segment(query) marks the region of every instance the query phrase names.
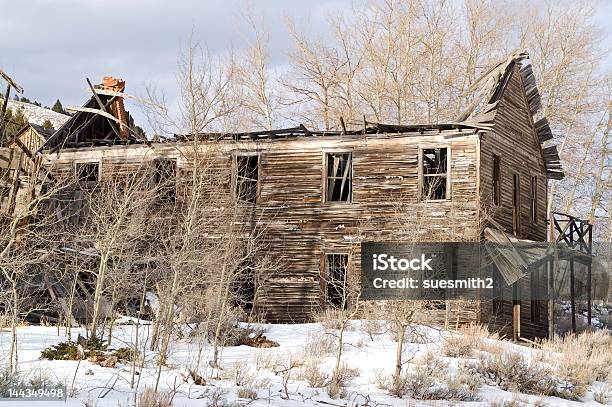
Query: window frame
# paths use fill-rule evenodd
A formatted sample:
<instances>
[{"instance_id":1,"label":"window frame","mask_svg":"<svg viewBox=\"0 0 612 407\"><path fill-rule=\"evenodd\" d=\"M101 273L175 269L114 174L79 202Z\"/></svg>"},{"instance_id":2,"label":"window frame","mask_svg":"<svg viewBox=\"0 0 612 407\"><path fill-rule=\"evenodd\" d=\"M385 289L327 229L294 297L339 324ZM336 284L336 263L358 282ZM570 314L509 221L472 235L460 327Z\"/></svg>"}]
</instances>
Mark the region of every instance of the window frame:
<instances>
[{"instance_id":1,"label":"window frame","mask_svg":"<svg viewBox=\"0 0 612 407\"><path fill-rule=\"evenodd\" d=\"M322 200L325 205L349 205L354 203L354 151L351 149L323 149L322 166ZM348 200L329 200L328 182L329 180L328 170L329 156L332 154L349 154L350 159L349 188ZM339 178L334 176L334 179Z\"/></svg>"},{"instance_id":2,"label":"window frame","mask_svg":"<svg viewBox=\"0 0 612 407\"><path fill-rule=\"evenodd\" d=\"M539 177L536 173L532 173L530 179L530 214L531 224L536 225L539 223L538 218L539 214L538 207L538 199Z\"/></svg>"},{"instance_id":3,"label":"window frame","mask_svg":"<svg viewBox=\"0 0 612 407\"><path fill-rule=\"evenodd\" d=\"M512 187L512 218L513 234L516 236L521 236L522 230L522 212L521 207L522 203L521 196L522 191L521 182L521 178L520 173L514 173L512 175L513 186Z\"/></svg>"},{"instance_id":4,"label":"window frame","mask_svg":"<svg viewBox=\"0 0 612 407\"><path fill-rule=\"evenodd\" d=\"M231 158L232 162L231 181L231 191L232 197L235 203L241 205L257 205L260 199L262 170L261 167L261 160L262 156L260 152L256 151L234 151ZM255 192L255 198L253 202L240 199L237 195L238 179L239 177L246 178L238 175L238 157L257 157L257 176Z\"/></svg>"},{"instance_id":5,"label":"window frame","mask_svg":"<svg viewBox=\"0 0 612 407\"><path fill-rule=\"evenodd\" d=\"M502 182L503 178L502 173L502 155L495 151L493 151L492 156L492 195L491 202L493 207L502 207ZM495 179L496 170L495 166L496 162L496 157L499 165L497 173L498 177L496 186L496 177Z\"/></svg>"},{"instance_id":6,"label":"window frame","mask_svg":"<svg viewBox=\"0 0 612 407\"><path fill-rule=\"evenodd\" d=\"M348 278L348 273L350 272L351 264L351 257L350 253L336 250L322 252L322 264L320 276L321 298L322 305L327 308L340 309L343 304L336 305L329 301L329 283L330 281L329 256L342 256L346 257L344 281L344 285L341 299L342 298L346 298L346 293ZM348 301L344 303L345 309L348 308Z\"/></svg>"},{"instance_id":7,"label":"window frame","mask_svg":"<svg viewBox=\"0 0 612 407\"><path fill-rule=\"evenodd\" d=\"M436 145L418 146L418 157L417 161L418 169L418 200L421 202L439 202L450 201L452 200L451 181L451 170L452 150L450 144L445 144L441 145ZM446 162L446 173L442 174L424 174L423 161L424 151L433 149L447 149ZM425 177L446 177L446 189L445 198L439 199L426 199L423 193Z\"/></svg>"},{"instance_id":8,"label":"window frame","mask_svg":"<svg viewBox=\"0 0 612 407\"><path fill-rule=\"evenodd\" d=\"M101 181L102 177L102 159L88 159L90 160L84 159L86 160L75 160L73 163L73 174L77 181L81 185L86 185L91 186L89 185L97 184ZM84 164L97 164L98 168L97 173L97 178L95 181L85 180L81 180L77 169L79 165L83 165Z\"/></svg>"},{"instance_id":9,"label":"window frame","mask_svg":"<svg viewBox=\"0 0 612 407\"><path fill-rule=\"evenodd\" d=\"M157 163L161 161L174 161L173 188L174 190L169 201L172 203L176 202L177 189L178 181L179 161L177 157L165 157L161 156L159 157L155 157L151 160L151 164L153 169L153 179L154 187L157 187L162 181L154 179L158 175L157 168ZM159 201L164 202L168 202L166 195Z\"/></svg>"}]
</instances>

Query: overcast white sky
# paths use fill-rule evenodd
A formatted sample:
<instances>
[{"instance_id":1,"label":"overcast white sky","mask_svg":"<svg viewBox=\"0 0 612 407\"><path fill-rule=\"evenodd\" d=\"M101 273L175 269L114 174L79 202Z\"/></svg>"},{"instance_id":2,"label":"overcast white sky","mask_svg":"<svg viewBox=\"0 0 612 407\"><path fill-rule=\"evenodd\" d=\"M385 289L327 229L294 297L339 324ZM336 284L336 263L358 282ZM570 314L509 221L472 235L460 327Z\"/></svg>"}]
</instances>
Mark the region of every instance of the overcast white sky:
<instances>
[{"instance_id":1,"label":"overcast white sky","mask_svg":"<svg viewBox=\"0 0 612 407\"><path fill-rule=\"evenodd\" d=\"M119 76L127 81L127 93L142 94L147 83L154 84L168 96L169 102L176 93L176 62L179 51L193 30L196 38L206 43L211 52L221 52L229 47L240 48L244 43L244 31L240 28L241 14L247 3L243 0L0 0L0 67L25 88L25 96L51 106L58 96L65 105L80 105L87 96L85 76L98 84L105 75ZM257 15L262 16L270 34L272 63L281 67L287 60L285 52L291 48L284 20L287 16L294 18L311 35L325 35L327 15L350 10L352 0L260 0L251 2ZM612 43L612 29L608 26L612 18L612 0L601 3L598 17L607 28L607 42ZM132 109L137 122L140 115Z\"/></svg>"},{"instance_id":2,"label":"overcast white sky","mask_svg":"<svg viewBox=\"0 0 612 407\"><path fill-rule=\"evenodd\" d=\"M146 84L154 84L167 95L169 103L176 92L176 67L178 54L193 31L195 38L205 43L212 53L243 46L246 29L240 28L241 16L249 3L242 0L0 0L0 67L25 88L25 96L49 106L59 97L65 105L81 105L87 96L85 77L89 77L93 83L100 83L103 76L110 75L125 78L127 93L143 94ZM325 29L327 15L351 7L351 0L266 0L251 3L256 14L263 19L270 34L270 49L273 64L280 66L285 63L290 44L284 20L288 16L295 18L315 34ZM133 115L138 119L138 113L132 110Z\"/></svg>"}]
</instances>

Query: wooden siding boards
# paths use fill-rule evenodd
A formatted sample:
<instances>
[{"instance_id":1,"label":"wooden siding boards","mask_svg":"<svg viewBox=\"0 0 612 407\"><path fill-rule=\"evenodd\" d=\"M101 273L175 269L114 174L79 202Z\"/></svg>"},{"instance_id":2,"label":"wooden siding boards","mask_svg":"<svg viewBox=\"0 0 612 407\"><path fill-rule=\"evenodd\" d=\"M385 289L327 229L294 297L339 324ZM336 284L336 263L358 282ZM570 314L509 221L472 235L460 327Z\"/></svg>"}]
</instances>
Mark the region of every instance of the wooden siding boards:
<instances>
[{"instance_id":1,"label":"wooden siding boards","mask_svg":"<svg viewBox=\"0 0 612 407\"><path fill-rule=\"evenodd\" d=\"M512 233L512 216L513 174L520 175L520 238L538 241L546 241L547 184L546 169L541 148L525 93L518 67L514 67L497 109L494 121L494 132L488 132L482 137L480 153L480 182L482 207L496 222L505 228L508 233ZM544 337L547 333L547 307L543 303L540 307L540 318L538 323L531 323L531 302L524 299L530 297L530 278L523 278L520 283L521 309L521 335L525 337ZM512 323L512 291L509 287L504 293L504 314L500 317L493 316L491 304L483 308L482 321L490 320L497 327L511 335ZM501 155L501 194L500 205L496 207L492 205L492 188L493 154ZM532 176L537 176L537 223L532 223L530 214L531 182ZM540 288L544 293L547 289L545 274L541 271Z\"/></svg>"},{"instance_id":2,"label":"wooden siding boards","mask_svg":"<svg viewBox=\"0 0 612 407\"><path fill-rule=\"evenodd\" d=\"M496 109L493 130L427 130L399 133L266 139L262 140L220 141L210 170L225 174L220 183L226 194L232 193L230 177L233 153L256 153L260 155L259 191L254 215L264 223L266 244L271 255L283 266L258 294L257 309L270 321L291 322L309 320L323 304L321 276L325 271L323 259L326 253L350 253L354 276L360 275L360 247L356 242L358 236L381 241L477 241L481 239L482 219L488 215L508 230L512 230L512 179L514 172L521 175L521 229L523 238L541 241L546 240L546 170L518 68L514 67ZM179 181L187 177L191 168L191 143L154 143L151 147L140 145L68 149L46 156L56 173L73 173L74 162L91 160L101 162L102 179L130 174L142 167L142 163L157 157L177 158ZM448 200L423 202L419 200L419 150L425 148L450 148L450 159ZM325 156L326 152L352 152L352 202L325 202ZM461 305L451 304L450 322L466 323L476 321L489 322L497 328L512 327L512 292L507 290L503 316L494 317L490 303L474 301ZM530 323L529 301L522 301L522 336L530 337L546 335L547 308L542 305L539 323ZM501 201L498 207L492 208L492 155L501 155ZM538 176L538 223L532 224L530 216L530 184L532 176ZM446 311L433 309L431 313L443 321ZM530 293L530 283L526 278L520 292Z\"/></svg>"}]
</instances>

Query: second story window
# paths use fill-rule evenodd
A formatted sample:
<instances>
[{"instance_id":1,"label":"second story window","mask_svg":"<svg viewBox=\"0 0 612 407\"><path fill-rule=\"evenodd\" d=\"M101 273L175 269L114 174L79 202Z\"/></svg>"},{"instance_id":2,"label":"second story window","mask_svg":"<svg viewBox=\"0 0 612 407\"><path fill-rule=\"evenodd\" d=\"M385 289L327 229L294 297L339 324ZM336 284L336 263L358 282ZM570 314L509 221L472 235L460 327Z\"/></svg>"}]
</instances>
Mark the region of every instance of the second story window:
<instances>
[{"instance_id":1,"label":"second story window","mask_svg":"<svg viewBox=\"0 0 612 407\"><path fill-rule=\"evenodd\" d=\"M420 194L422 200L444 200L449 197L448 190L448 155L449 149L445 147L443 148L428 148L420 150L420 156L419 158L421 178L421 189Z\"/></svg>"},{"instance_id":2,"label":"second story window","mask_svg":"<svg viewBox=\"0 0 612 407\"><path fill-rule=\"evenodd\" d=\"M520 174L513 174L513 196L512 205L513 213L512 211L513 229L513 233L516 237L521 234L521 203Z\"/></svg>"},{"instance_id":3,"label":"second story window","mask_svg":"<svg viewBox=\"0 0 612 407\"><path fill-rule=\"evenodd\" d=\"M257 199L258 191L259 155L240 155L235 157L235 184L234 195L237 201L249 203L256 203Z\"/></svg>"},{"instance_id":4,"label":"second story window","mask_svg":"<svg viewBox=\"0 0 612 407\"><path fill-rule=\"evenodd\" d=\"M158 195L161 202L168 203L175 202L176 196L176 180L177 160L169 158L159 158L153 160L153 182L156 188L158 188Z\"/></svg>"},{"instance_id":5,"label":"second story window","mask_svg":"<svg viewBox=\"0 0 612 407\"><path fill-rule=\"evenodd\" d=\"M352 202L352 153L348 152L344 153L326 153L326 165L327 169L326 178L326 191L325 198L326 202Z\"/></svg>"},{"instance_id":6,"label":"second story window","mask_svg":"<svg viewBox=\"0 0 612 407\"><path fill-rule=\"evenodd\" d=\"M538 205L537 198L538 180L537 176L531 176L531 184L530 205L530 209L531 221L534 225L538 223L538 212L537 203Z\"/></svg>"},{"instance_id":7,"label":"second story window","mask_svg":"<svg viewBox=\"0 0 612 407\"><path fill-rule=\"evenodd\" d=\"M79 182L84 185L88 185L97 183L99 179L100 167L100 162L83 162L81 163L75 163L75 175Z\"/></svg>"},{"instance_id":8,"label":"second story window","mask_svg":"<svg viewBox=\"0 0 612 407\"><path fill-rule=\"evenodd\" d=\"M492 195L493 206L499 206L501 201L501 156L494 154L493 157L493 171L492 190L493 188Z\"/></svg>"}]
</instances>

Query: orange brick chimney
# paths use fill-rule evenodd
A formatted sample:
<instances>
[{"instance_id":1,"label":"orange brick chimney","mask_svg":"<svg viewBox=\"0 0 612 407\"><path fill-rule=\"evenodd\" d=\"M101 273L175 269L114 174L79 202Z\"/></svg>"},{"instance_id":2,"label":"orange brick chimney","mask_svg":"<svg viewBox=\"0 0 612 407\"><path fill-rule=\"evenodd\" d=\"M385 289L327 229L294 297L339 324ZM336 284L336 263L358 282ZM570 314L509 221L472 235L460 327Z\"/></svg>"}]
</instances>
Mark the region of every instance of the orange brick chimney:
<instances>
[{"instance_id":1,"label":"orange brick chimney","mask_svg":"<svg viewBox=\"0 0 612 407\"><path fill-rule=\"evenodd\" d=\"M110 108L112 114L123 123L128 123L128 118L126 110L125 110L123 98L117 98L115 102L114 101ZM108 90L119 92L123 92L125 89L125 80L107 76L103 78L103 89ZM129 134L127 126L120 125L119 133L122 139L126 140Z\"/></svg>"}]
</instances>

